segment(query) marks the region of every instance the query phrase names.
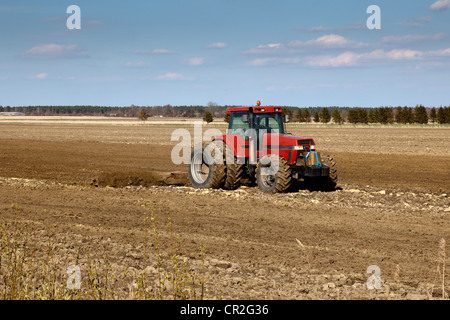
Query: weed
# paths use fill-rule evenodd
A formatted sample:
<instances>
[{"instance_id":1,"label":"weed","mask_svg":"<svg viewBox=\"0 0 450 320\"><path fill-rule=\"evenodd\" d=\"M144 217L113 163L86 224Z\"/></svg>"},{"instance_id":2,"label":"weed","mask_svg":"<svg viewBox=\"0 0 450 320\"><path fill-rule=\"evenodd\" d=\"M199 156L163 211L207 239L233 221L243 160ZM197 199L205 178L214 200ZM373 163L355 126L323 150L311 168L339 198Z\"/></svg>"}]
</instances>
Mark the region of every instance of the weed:
<instances>
[{"instance_id":1,"label":"weed","mask_svg":"<svg viewBox=\"0 0 450 320\"><path fill-rule=\"evenodd\" d=\"M200 245L201 271L197 274L191 266L188 258L184 257L181 239L175 236L172 219L168 215L168 223L170 235L169 254L167 258L163 253L160 233L157 226L153 205L144 204L147 209L144 221L144 240L142 255L144 266L143 271L127 266L120 270L114 269L107 256L101 257L92 257L89 252L84 252L83 248L79 247L74 260L75 266L79 266L82 274L81 281L79 288L71 289L67 284L71 281L67 277L66 268L61 268L62 263L60 249L51 235L46 232L28 233L23 231L16 223L12 224L6 223L0 224L0 299L7 300L34 300L38 299L47 300L73 300L80 299L84 300L159 299L204 299L206 295L206 286L204 248ZM37 240L38 234L40 238L44 234L46 243L43 247ZM10 207L17 212L23 210L18 206L14 204ZM156 274L149 272L149 270L157 270ZM153 245L151 242L151 231L153 235Z\"/></svg>"},{"instance_id":2,"label":"weed","mask_svg":"<svg viewBox=\"0 0 450 320\"><path fill-rule=\"evenodd\" d=\"M308 266L311 267L308 254L306 248L302 243L300 240L296 239L297 242L299 246L303 251L307 260Z\"/></svg>"},{"instance_id":3,"label":"weed","mask_svg":"<svg viewBox=\"0 0 450 320\"><path fill-rule=\"evenodd\" d=\"M434 290L434 286L436 282L436 278L438 278L441 283L442 295L442 299L446 299L447 295L445 289L445 278L446 256L446 242L444 238L442 238L439 243L438 250L438 260L436 273L436 277L431 287L431 288L430 292L427 292L429 298L431 299L433 296Z\"/></svg>"}]
</instances>

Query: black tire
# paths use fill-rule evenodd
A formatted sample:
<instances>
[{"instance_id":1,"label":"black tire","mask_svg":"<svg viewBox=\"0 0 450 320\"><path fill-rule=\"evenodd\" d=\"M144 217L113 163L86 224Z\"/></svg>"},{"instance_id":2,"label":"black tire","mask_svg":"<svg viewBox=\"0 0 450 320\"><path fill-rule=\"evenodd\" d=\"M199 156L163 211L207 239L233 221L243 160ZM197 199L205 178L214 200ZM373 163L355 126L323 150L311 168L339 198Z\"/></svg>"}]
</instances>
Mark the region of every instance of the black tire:
<instances>
[{"instance_id":1,"label":"black tire","mask_svg":"<svg viewBox=\"0 0 450 320\"><path fill-rule=\"evenodd\" d=\"M268 155L259 160L257 165L256 172L256 181L258 186L260 190L266 193L279 193L286 192L290 188L292 180L292 174L291 170L289 166L283 157L276 155ZM268 160L272 161L277 160L273 157L278 157L278 171L274 174L266 174L264 169L265 167L263 163L264 161Z\"/></svg>"},{"instance_id":2,"label":"black tire","mask_svg":"<svg viewBox=\"0 0 450 320\"><path fill-rule=\"evenodd\" d=\"M246 165L243 169L243 173L242 177L240 181L241 186L254 187L256 187L257 186L256 181L256 175L254 169L252 172L250 169L248 165Z\"/></svg>"},{"instance_id":3,"label":"black tire","mask_svg":"<svg viewBox=\"0 0 450 320\"><path fill-rule=\"evenodd\" d=\"M240 187L241 185L241 180L243 176L244 170L244 165L235 163L230 165L227 164L226 179L224 186L224 188L230 190L234 190Z\"/></svg>"},{"instance_id":4,"label":"black tire","mask_svg":"<svg viewBox=\"0 0 450 320\"><path fill-rule=\"evenodd\" d=\"M224 189L231 190L235 190L241 186L241 180L244 174L244 170L245 168L244 164L238 164L237 157L235 157L233 152L227 144L223 141L224 158L224 162L226 165L226 178L224 184ZM227 155L229 159L227 160Z\"/></svg>"},{"instance_id":5,"label":"black tire","mask_svg":"<svg viewBox=\"0 0 450 320\"><path fill-rule=\"evenodd\" d=\"M205 145L201 148L194 149L191 153L190 162L188 165L188 176L191 183L194 187L199 188L207 188L218 189L223 187L225 182L226 176L226 167L224 164L212 163L208 165L204 158L203 153L206 147ZM217 146L213 146L215 152L223 152ZM208 172L205 172L207 168Z\"/></svg>"},{"instance_id":6,"label":"black tire","mask_svg":"<svg viewBox=\"0 0 450 320\"><path fill-rule=\"evenodd\" d=\"M332 157L328 155L321 155L321 164L330 167L330 172L329 176L324 177L310 178L305 179L306 184L308 189L315 191L335 191L337 187L338 179L338 175L336 163Z\"/></svg>"}]
</instances>

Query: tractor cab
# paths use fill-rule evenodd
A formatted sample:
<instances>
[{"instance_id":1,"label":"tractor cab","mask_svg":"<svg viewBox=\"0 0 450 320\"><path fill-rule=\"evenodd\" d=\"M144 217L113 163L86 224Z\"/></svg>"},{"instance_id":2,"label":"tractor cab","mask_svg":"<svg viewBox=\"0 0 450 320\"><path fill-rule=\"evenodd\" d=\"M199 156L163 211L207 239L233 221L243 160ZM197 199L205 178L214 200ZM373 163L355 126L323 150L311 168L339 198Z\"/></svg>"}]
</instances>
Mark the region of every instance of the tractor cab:
<instances>
[{"instance_id":1,"label":"tractor cab","mask_svg":"<svg viewBox=\"0 0 450 320\"><path fill-rule=\"evenodd\" d=\"M282 111L280 107L243 107L231 108L227 111L230 117L227 134L240 134L244 139L248 139L248 134L249 130L254 130L259 137L259 132L270 133L284 134L285 130L282 118Z\"/></svg>"},{"instance_id":2,"label":"tractor cab","mask_svg":"<svg viewBox=\"0 0 450 320\"><path fill-rule=\"evenodd\" d=\"M240 157L248 158L251 164L256 164L257 161L265 155L274 153L283 156L290 165L295 165L296 161L303 155L298 151L315 151L314 139L290 135L286 131L285 124L290 121L287 114L283 122L283 112L281 107L277 106L261 106L259 105L252 107L234 107L227 110L229 117L229 124L227 134L223 136L216 137L216 139L222 140Z\"/></svg>"}]
</instances>

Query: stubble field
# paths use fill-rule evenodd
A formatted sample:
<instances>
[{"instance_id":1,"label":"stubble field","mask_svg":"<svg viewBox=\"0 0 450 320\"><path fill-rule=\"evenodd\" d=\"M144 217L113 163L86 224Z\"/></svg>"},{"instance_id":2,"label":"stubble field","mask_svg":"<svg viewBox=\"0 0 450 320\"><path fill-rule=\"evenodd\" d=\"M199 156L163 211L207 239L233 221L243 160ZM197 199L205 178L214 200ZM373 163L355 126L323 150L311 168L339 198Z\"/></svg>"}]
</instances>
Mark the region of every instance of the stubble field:
<instances>
[{"instance_id":1,"label":"stubble field","mask_svg":"<svg viewBox=\"0 0 450 320\"><path fill-rule=\"evenodd\" d=\"M333 156L337 163L339 175L339 189L333 192L311 192L300 186L286 194L265 195L255 187L242 187L235 191L195 189L189 186L165 186L158 177L161 172L186 171L186 165L176 166L171 160L173 130L181 127L193 132L191 124L165 124L161 122L143 125L84 122L78 123L0 123L0 220L28 235L36 249L45 247L49 240L57 250L54 257L61 281L67 279L66 268L74 264L80 266L82 279L89 277L91 259L108 263L116 274L145 272L147 278L146 287L153 296L160 290L161 265L173 265L173 243L179 241L185 259L198 279L204 281L203 298L215 299L435 299L449 294L448 271L442 274L443 258L439 254L439 241L450 239L450 128L315 126L291 125L288 131L296 135L314 138L319 151ZM367 289L367 268L372 265L379 266L380 289ZM133 298L140 289L138 282L130 278L118 298ZM150 215L154 216L158 229L158 240L148 224ZM167 298L174 287L169 278L167 285ZM226 127L215 125L224 132ZM45 259L44 253L35 256Z\"/></svg>"}]
</instances>

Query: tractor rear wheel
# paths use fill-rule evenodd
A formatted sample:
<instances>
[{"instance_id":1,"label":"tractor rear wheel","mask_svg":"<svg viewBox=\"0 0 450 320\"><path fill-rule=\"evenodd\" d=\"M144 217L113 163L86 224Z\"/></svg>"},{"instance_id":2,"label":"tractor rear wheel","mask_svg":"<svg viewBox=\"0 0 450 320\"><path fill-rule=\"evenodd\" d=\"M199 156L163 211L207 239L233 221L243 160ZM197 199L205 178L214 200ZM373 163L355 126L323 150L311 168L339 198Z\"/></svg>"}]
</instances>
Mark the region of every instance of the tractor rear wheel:
<instances>
[{"instance_id":1,"label":"tractor rear wheel","mask_svg":"<svg viewBox=\"0 0 450 320\"><path fill-rule=\"evenodd\" d=\"M210 158L207 162L204 155L210 153L214 159L219 159L223 158L221 149L216 144L212 143L211 145L205 145L201 148L194 149L191 153L190 162L188 165L188 176L192 185L197 188L209 188L218 189L223 187L226 179L226 167L223 163L211 161ZM205 152L205 148L208 147L206 154Z\"/></svg>"},{"instance_id":2,"label":"tractor rear wheel","mask_svg":"<svg viewBox=\"0 0 450 320\"><path fill-rule=\"evenodd\" d=\"M276 155L267 155L260 159L257 164L256 173L256 181L259 188L262 192L269 193L286 192L291 185L292 179L292 174L291 170L289 166L283 157ZM279 168L275 173L273 169L274 167L273 165L278 161L278 166L274 165Z\"/></svg>"},{"instance_id":3,"label":"tractor rear wheel","mask_svg":"<svg viewBox=\"0 0 450 320\"><path fill-rule=\"evenodd\" d=\"M241 186L241 180L244 174L244 164L239 164L236 157L235 157L233 152L229 146L225 142L223 143L224 157L224 162L226 165L226 178L224 184L224 189L231 190L235 190Z\"/></svg>"}]
</instances>

